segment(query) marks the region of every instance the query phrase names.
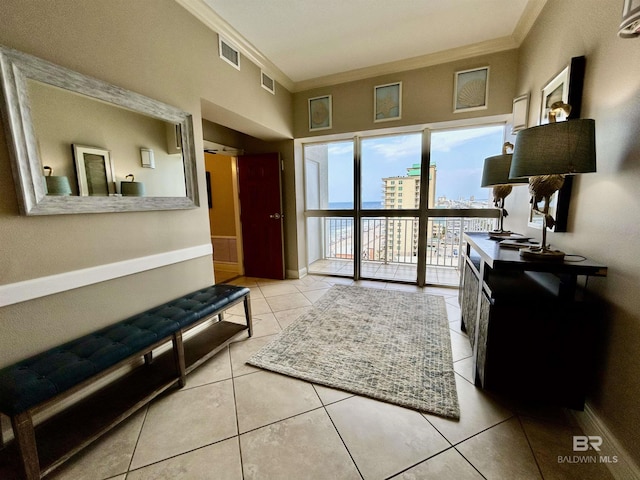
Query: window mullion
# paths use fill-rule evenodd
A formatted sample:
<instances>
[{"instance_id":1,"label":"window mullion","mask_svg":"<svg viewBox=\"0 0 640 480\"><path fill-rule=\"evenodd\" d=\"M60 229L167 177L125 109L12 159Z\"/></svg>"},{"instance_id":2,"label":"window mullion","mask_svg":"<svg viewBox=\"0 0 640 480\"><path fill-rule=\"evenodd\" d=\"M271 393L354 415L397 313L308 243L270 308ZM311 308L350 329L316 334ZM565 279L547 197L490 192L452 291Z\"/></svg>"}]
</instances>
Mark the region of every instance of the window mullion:
<instances>
[{"instance_id":1,"label":"window mullion","mask_svg":"<svg viewBox=\"0 0 640 480\"><path fill-rule=\"evenodd\" d=\"M429 182L430 170L430 153L431 133L429 129L425 129L422 133L422 148L421 155L420 190L419 213L418 243L417 266L417 282L418 286L422 287L426 285L426 270L427 260L426 256L427 246L427 236L428 208L433 206L428 205L428 201L430 193L430 189L434 187Z\"/></svg>"},{"instance_id":2,"label":"window mullion","mask_svg":"<svg viewBox=\"0 0 640 480\"><path fill-rule=\"evenodd\" d=\"M354 144L353 148L354 156L354 206L353 229L352 228L353 239L354 280L359 280L361 275L361 254L362 248L361 241L362 237L361 232L361 200L362 182L361 173L362 169L361 158L361 138L358 136L354 136Z\"/></svg>"}]
</instances>

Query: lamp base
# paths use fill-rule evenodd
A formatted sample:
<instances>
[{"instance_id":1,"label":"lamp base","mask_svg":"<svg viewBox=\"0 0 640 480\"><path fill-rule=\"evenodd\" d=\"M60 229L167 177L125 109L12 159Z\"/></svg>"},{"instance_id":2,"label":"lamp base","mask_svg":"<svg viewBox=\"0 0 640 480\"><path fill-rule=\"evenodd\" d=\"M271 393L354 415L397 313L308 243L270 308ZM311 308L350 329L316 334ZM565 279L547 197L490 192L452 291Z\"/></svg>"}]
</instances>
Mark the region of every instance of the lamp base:
<instances>
[{"instance_id":1,"label":"lamp base","mask_svg":"<svg viewBox=\"0 0 640 480\"><path fill-rule=\"evenodd\" d=\"M492 236L503 236L508 237L512 235L514 233L511 231L504 230L496 229L498 230L494 230L487 232Z\"/></svg>"},{"instance_id":2,"label":"lamp base","mask_svg":"<svg viewBox=\"0 0 640 480\"><path fill-rule=\"evenodd\" d=\"M554 250L544 247L527 247L519 250L521 257L525 259L541 261L563 261L565 254L564 252L558 250Z\"/></svg>"}]
</instances>

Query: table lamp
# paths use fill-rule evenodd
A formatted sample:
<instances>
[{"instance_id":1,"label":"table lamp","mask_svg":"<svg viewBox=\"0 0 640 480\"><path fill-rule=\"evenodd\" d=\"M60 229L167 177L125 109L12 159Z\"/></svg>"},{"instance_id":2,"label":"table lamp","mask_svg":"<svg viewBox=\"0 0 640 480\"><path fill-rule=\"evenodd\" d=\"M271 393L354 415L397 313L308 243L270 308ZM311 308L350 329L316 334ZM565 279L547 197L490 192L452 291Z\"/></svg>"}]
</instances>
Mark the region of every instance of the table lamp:
<instances>
[{"instance_id":1,"label":"table lamp","mask_svg":"<svg viewBox=\"0 0 640 480\"><path fill-rule=\"evenodd\" d=\"M591 119L575 119L532 127L518 132L509 174L511 178L529 178L529 191L532 196L532 209L543 216L542 241L539 247L532 247L519 250L522 257L539 260L552 260L563 261L565 253L551 249L546 242L547 228L553 228L555 220L549 213L549 206L552 195L564 185L564 176L596 171L595 132L595 121ZM541 211L539 201L545 201Z\"/></svg>"},{"instance_id":2,"label":"table lamp","mask_svg":"<svg viewBox=\"0 0 640 480\"><path fill-rule=\"evenodd\" d=\"M506 142L504 143L501 155L492 156L485 159L481 183L481 187L494 187L492 192L494 204L500 211L499 224L499 228L488 233L492 236L510 236L513 232L504 230L503 225L504 217L508 216L508 213L504 207L505 198L511 193L513 185L529 183L527 178L509 178L510 169L512 158L512 154L506 151L510 149L513 150L513 144Z\"/></svg>"},{"instance_id":3,"label":"table lamp","mask_svg":"<svg viewBox=\"0 0 640 480\"><path fill-rule=\"evenodd\" d=\"M640 5L637 0L624 0L621 25L620 23L618 34L621 38L634 38L640 35Z\"/></svg>"},{"instance_id":4,"label":"table lamp","mask_svg":"<svg viewBox=\"0 0 640 480\"><path fill-rule=\"evenodd\" d=\"M64 176L54 176L52 167L47 166L42 167L48 173L45 175L45 179L47 190L47 195L58 196L68 196L72 193L68 177Z\"/></svg>"},{"instance_id":5,"label":"table lamp","mask_svg":"<svg viewBox=\"0 0 640 480\"><path fill-rule=\"evenodd\" d=\"M144 183L140 182L135 182L134 174L130 174L125 177L125 179L131 178L131 181L122 181L120 185L121 185L121 196L145 196L145 190Z\"/></svg>"}]
</instances>

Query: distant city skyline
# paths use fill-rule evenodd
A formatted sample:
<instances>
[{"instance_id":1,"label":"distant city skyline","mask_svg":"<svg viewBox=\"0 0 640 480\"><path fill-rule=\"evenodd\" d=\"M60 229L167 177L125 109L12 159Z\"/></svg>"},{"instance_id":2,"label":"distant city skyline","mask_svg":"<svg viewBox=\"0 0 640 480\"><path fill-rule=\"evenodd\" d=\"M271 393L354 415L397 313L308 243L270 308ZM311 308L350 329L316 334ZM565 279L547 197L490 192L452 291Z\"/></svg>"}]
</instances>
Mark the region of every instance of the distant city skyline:
<instances>
[{"instance_id":1,"label":"distant city skyline","mask_svg":"<svg viewBox=\"0 0 640 480\"><path fill-rule=\"evenodd\" d=\"M484 127L479 127L442 131L431 131L431 164L436 164L436 198L444 196L451 200L474 197L478 199L489 199L491 189L480 187L484 159L490 156L500 154L504 138L504 127L499 125ZM363 202L382 202L382 179L395 176L402 177L407 175L407 169L421 161L421 133L367 138L362 140L362 194ZM353 142L335 142L329 145L329 166L328 179L330 203L353 201Z\"/></svg>"}]
</instances>

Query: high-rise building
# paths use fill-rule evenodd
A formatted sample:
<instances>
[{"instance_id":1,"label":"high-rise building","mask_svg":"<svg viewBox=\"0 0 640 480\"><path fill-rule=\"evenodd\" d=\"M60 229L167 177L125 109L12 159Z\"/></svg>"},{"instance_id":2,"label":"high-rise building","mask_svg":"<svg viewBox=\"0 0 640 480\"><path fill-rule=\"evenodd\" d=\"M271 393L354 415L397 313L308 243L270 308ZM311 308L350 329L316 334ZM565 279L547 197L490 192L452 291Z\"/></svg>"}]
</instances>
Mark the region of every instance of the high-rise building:
<instances>
[{"instance_id":1,"label":"high-rise building","mask_svg":"<svg viewBox=\"0 0 640 480\"><path fill-rule=\"evenodd\" d=\"M399 217L387 219L386 237L387 241L386 247L387 261L394 262L413 263L412 258L417 256L418 242L418 217ZM421 168L420 164L414 164L407 169L407 175L403 176L383 178L383 209L418 209L420 202L420 178ZM431 164L429 171L429 182L435 186L436 166ZM434 205L435 195L435 188L431 188L429 193L431 197L428 205Z\"/></svg>"}]
</instances>

